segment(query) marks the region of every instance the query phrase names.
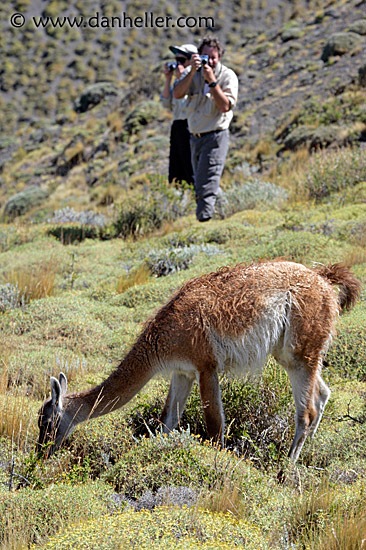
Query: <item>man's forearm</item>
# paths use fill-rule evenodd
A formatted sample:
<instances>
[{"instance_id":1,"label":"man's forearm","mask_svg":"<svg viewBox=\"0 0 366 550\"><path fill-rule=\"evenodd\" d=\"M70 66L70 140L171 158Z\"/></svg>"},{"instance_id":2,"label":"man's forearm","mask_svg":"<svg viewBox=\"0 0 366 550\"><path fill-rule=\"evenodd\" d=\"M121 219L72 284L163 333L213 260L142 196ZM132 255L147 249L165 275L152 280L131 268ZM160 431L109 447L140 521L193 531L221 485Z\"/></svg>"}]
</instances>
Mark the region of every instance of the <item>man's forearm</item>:
<instances>
[{"instance_id":1,"label":"man's forearm","mask_svg":"<svg viewBox=\"0 0 366 550\"><path fill-rule=\"evenodd\" d=\"M171 94L171 85L170 80L167 79L165 83L165 85L163 91L161 95L164 98L169 99Z\"/></svg>"},{"instance_id":2,"label":"man's forearm","mask_svg":"<svg viewBox=\"0 0 366 550\"><path fill-rule=\"evenodd\" d=\"M231 108L231 104L228 98L219 85L218 84L214 87L210 89L211 93L216 105L221 112L223 113L228 112Z\"/></svg>"},{"instance_id":3,"label":"man's forearm","mask_svg":"<svg viewBox=\"0 0 366 550\"><path fill-rule=\"evenodd\" d=\"M185 77L177 82L173 89L173 97L176 99L182 99L186 94L191 84L194 75L194 71L191 70Z\"/></svg>"}]
</instances>

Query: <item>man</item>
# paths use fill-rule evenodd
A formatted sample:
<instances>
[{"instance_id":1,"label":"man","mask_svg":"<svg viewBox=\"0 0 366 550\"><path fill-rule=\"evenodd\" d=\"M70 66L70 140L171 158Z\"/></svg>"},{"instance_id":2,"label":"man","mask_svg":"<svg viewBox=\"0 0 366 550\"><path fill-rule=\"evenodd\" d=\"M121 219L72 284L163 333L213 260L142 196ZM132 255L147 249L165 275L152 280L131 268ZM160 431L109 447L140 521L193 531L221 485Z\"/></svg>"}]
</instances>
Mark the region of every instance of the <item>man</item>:
<instances>
[{"instance_id":1,"label":"man","mask_svg":"<svg viewBox=\"0 0 366 550\"><path fill-rule=\"evenodd\" d=\"M174 181L180 182L185 181L191 184L193 183L193 171L191 162L190 135L188 129L186 104L187 106L187 96L180 99L173 98L171 83L173 74L177 80L181 77L185 69L190 66L190 59L192 54L197 54L197 47L191 44L184 44L178 47L174 46L169 47L176 57L176 66L175 70L170 68L170 64L166 63L164 67L165 85L160 98L164 106L173 111L173 122L171 127L170 138L169 170L168 179L170 183Z\"/></svg>"},{"instance_id":2,"label":"man","mask_svg":"<svg viewBox=\"0 0 366 550\"><path fill-rule=\"evenodd\" d=\"M191 134L191 149L197 207L196 212L197 219L202 222L210 220L213 215L217 198L221 196L220 180L229 146L229 133L228 129L233 116L233 109L237 101L238 91L238 79L235 73L221 63L223 49L217 38L209 36L203 39L198 48L198 53L191 56L191 70L185 72L182 78L176 82L173 91L173 97L179 99L188 94L188 127ZM208 56L208 62L202 61L201 56Z\"/></svg>"}]
</instances>

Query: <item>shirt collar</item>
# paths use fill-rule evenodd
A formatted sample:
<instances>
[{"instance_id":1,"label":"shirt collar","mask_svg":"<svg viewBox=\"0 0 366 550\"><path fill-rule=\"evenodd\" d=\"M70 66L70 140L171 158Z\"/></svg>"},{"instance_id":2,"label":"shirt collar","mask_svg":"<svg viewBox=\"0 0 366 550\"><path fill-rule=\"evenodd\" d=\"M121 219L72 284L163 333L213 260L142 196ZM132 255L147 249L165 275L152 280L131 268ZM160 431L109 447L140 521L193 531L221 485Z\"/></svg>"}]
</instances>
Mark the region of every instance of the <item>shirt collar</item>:
<instances>
[{"instance_id":1,"label":"shirt collar","mask_svg":"<svg viewBox=\"0 0 366 550\"><path fill-rule=\"evenodd\" d=\"M221 62L218 62L214 70L214 73L217 78L221 72L222 65Z\"/></svg>"}]
</instances>

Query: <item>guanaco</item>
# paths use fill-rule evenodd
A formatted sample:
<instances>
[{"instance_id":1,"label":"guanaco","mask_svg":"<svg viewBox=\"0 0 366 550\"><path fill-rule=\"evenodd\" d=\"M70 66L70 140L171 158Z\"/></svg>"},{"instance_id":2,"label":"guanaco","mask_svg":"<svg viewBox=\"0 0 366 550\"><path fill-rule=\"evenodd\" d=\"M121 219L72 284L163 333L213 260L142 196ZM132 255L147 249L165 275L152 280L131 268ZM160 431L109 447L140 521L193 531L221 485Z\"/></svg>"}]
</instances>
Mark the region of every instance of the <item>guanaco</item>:
<instances>
[{"instance_id":1,"label":"guanaco","mask_svg":"<svg viewBox=\"0 0 366 550\"><path fill-rule=\"evenodd\" d=\"M170 387L161 418L164 430L168 432L178 425L194 380L198 381L207 429L210 438L224 445L224 417L219 384L219 375L224 372L239 373L259 372L270 353L281 364L288 374L292 387L296 410L294 439L288 455L296 462L308 433L315 434L331 392L321 377L322 362L333 337L338 314L354 305L360 293L361 285L348 268L340 264L310 268L290 261L276 260L224 268L190 280L146 323L139 337L122 361L106 380L94 388L78 393L67 393L67 377L61 372L59 378L51 377L51 397L45 401L39 412L39 439L37 445L38 450L46 449L47 456L57 449L78 423L107 414L123 406L154 376L163 372L172 372Z\"/></svg>"}]
</instances>

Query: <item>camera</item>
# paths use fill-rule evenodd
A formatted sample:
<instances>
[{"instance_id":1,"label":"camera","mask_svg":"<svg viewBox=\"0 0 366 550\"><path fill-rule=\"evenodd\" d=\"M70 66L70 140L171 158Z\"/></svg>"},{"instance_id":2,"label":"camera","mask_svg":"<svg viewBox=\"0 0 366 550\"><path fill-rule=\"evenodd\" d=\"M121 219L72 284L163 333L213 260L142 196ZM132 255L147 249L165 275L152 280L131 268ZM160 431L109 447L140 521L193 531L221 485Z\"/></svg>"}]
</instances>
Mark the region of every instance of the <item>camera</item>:
<instances>
[{"instance_id":1,"label":"camera","mask_svg":"<svg viewBox=\"0 0 366 550\"><path fill-rule=\"evenodd\" d=\"M204 64L205 65L208 64L209 58L209 56L207 55L201 55L199 56L201 60L201 65L198 69L199 72Z\"/></svg>"},{"instance_id":2,"label":"camera","mask_svg":"<svg viewBox=\"0 0 366 550\"><path fill-rule=\"evenodd\" d=\"M176 69L178 65L178 63L176 62L168 62L166 65L169 71L172 71Z\"/></svg>"}]
</instances>

